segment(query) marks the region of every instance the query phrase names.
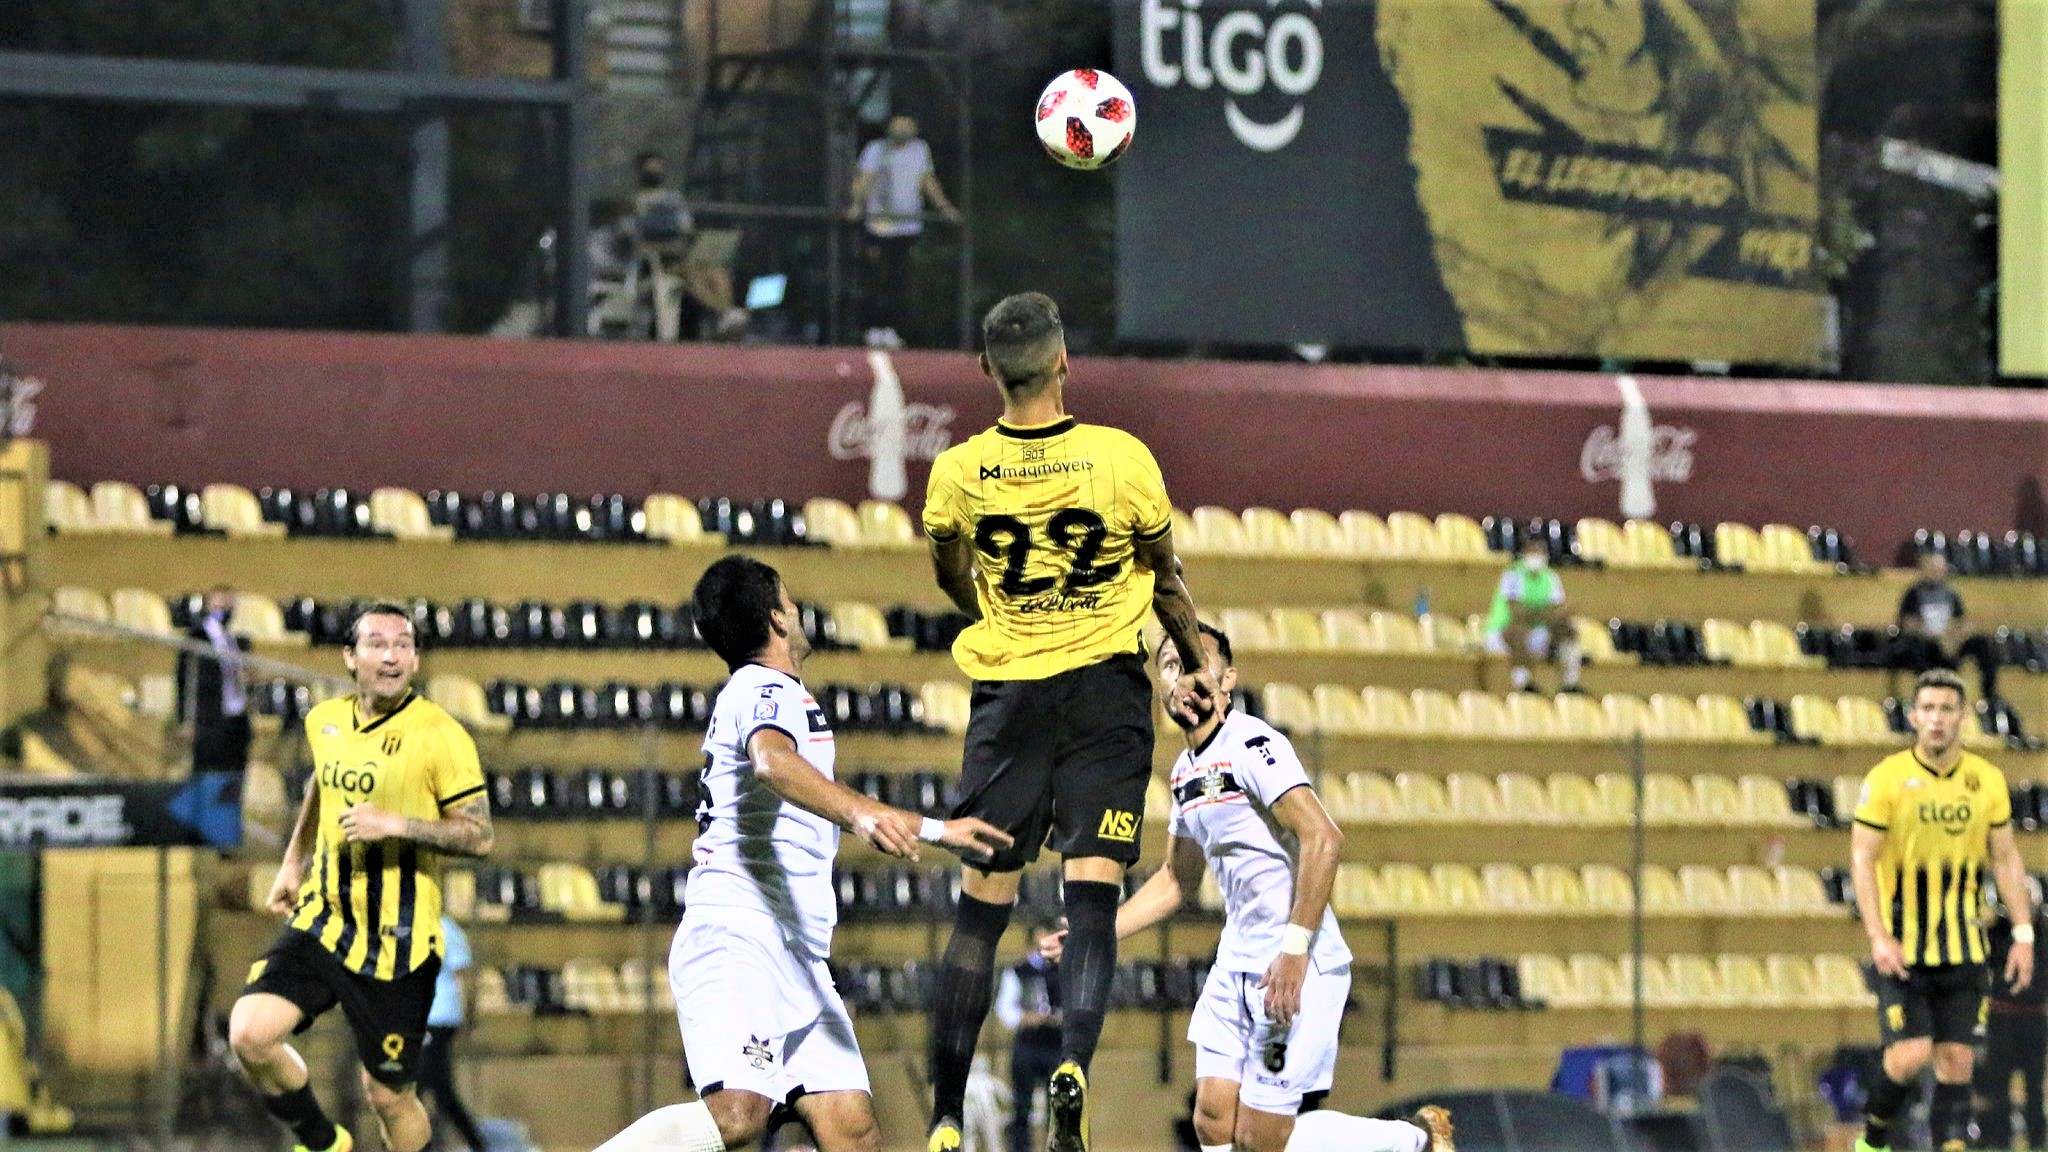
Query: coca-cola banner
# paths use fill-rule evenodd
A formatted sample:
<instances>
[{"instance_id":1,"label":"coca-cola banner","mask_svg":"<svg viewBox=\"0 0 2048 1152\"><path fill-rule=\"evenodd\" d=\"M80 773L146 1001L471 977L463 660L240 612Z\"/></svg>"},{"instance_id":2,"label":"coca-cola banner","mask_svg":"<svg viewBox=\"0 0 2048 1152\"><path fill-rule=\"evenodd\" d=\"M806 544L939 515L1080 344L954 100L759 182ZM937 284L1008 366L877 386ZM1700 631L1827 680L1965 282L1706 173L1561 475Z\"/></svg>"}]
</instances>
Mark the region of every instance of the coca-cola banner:
<instances>
[{"instance_id":1,"label":"coca-cola banner","mask_svg":"<svg viewBox=\"0 0 2048 1152\"><path fill-rule=\"evenodd\" d=\"M25 325L0 328L0 345L39 391L17 422L53 445L52 474L64 479L325 487L595 492L899 500L918 508L932 457L995 419L1000 399L969 354L503 341L466 338ZM1177 504L1614 517L1830 524L1850 534L1866 556L1884 558L1916 527L2048 530L2041 489L2048 468L2048 393L1687 378L1080 358L1074 362L1067 405L1079 418L1125 426L1152 446Z\"/></svg>"}]
</instances>

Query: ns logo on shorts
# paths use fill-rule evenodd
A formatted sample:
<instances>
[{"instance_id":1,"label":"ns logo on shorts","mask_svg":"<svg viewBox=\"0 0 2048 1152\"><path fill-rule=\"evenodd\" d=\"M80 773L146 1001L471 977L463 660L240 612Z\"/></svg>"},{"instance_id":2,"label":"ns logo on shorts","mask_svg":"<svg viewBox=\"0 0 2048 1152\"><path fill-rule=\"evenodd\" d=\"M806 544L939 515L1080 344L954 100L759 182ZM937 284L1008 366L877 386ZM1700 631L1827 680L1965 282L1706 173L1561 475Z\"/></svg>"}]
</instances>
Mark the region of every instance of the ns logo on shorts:
<instances>
[{"instance_id":1,"label":"ns logo on shorts","mask_svg":"<svg viewBox=\"0 0 2048 1152\"><path fill-rule=\"evenodd\" d=\"M1137 834L1137 814L1128 811L1105 810L1099 823L1097 835L1101 839L1129 843L1134 842Z\"/></svg>"}]
</instances>

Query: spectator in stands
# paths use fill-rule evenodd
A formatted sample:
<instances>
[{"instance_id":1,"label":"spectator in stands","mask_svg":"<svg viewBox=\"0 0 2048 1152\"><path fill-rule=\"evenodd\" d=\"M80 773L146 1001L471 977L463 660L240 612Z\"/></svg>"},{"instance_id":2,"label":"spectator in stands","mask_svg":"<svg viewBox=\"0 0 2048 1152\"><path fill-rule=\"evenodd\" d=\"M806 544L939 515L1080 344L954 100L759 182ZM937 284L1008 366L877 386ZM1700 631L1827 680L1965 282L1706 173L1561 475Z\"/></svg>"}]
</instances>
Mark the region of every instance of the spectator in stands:
<instances>
[{"instance_id":1,"label":"spectator in stands","mask_svg":"<svg viewBox=\"0 0 2048 1152\"><path fill-rule=\"evenodd\" d=\"M236 604L235 592L225 586L215 586L204 597L202 613L188 629L186 638L211 650L204 654L188 650L180 655L177 680L178 714L192 744L192 771L243 773L246 769L251 741L248 686L243 657L249 642L229 631Z\"/></svg>"},{"instance_id":2,"label":"spectator in stands","mask_svg":"<svg viewBox=\"0 0 2048 1152\"><path fill-rule=\"evenodd\" d=\"M2027 987L2017 992L1995 980L1987 1023L1986 1051L1978 1070L1974 1091L1978 1097L1979 1137L1977 1148L2003 1149L2012 1147L2011 1079L2017 1072L2023 1084L2023 1112L2028 1149L2048 1148L2048 1112L2044 1112L2043 1089L2044 1065L2048 1065L2048 950L2036 950L2034 977ZM1989 931L1991 971L2002 972L2011 950L2013 925L2002 903ZM2038 886L2030 877L2029 887L2035 889L2034 914L2037 935L2048 926L2048 914L2040 906Z\"/></svg>"},{"instance_id":3,"label":"spectator in stands","mask_svg":"<svg viewBox=\"0 0 2048 1152\"><path fill-rule=\"evenodd\" d=\"M459 974L471 967L472 957L466 934L455 921L444 913L440 920L445 949L428 1018L428 1035L423 1055L420 1088L422 1095L432 1095L435 1121L428 1149L439 1149L444 1123L453 1126L471 1152L490 1152L485 1141L458 1093L455 1081L454 1045L464 1023L463 991Z\"/></svg>"},{"instance_id":4,"label":"spectator in stands","mask_svg":"<svg viewBox=\"0 0 2048 1152\"><path fill-rule=\"evenodd\" d=\"M1023 960L1001 974L995 1007L997 1017L1012 1034L1011 1079L1013 1089L1010 1141L1011 1152L1028 1152L1032 1145L1032 1115L1038 1093L1044 1088L1061 1062L1061 1036L1060 993L1056 962L1044 958L1036 948L1028 949ZM1025 938L1033 942L1063 927L1049 917L1039 917Z\"/></svg>"},{"instance_id":5,"label":"spectator in stands","mask_svg":"<svg viewBox=\"0 0 2048 1152\"><path fill-rule=\"evenodd\" d=\"M936 176L929 146L918 136L916 120L903 114L891 118L885 138L871 141L861 153L846 218L865 223L864 252L868 267L865 289L868 346L902 347L899 327L906 325L908 303L912 298L912 255L925 227L922 217L927 199L949 221L958 225L963 217L947 197Z\"/></svg>"},{"instance_id":6,"label":"spectator in stands","mask_svg":"<svg viewBox=\"0 0 2048 1152\"><path fill-rule=\"evenodd\" d=\"M684 194L669 184L665 158L657 151L647 150L635 156L637 190L633 199L633 211L626 225L642 256L661 276L678 278L685 293L704 313L704 334L715 339L732 339L743 333L749 318L745 309L737 307L731 270L736 234L699 232Z\"/></svg>"},{"instance_id":7,"label":"spectator in stands","mask_svg":"<svg viewBox=\"0 0 2048 1152\"><path fill-rule=\"evenodd\" d=\"M1962 658L1968 657L1976 661L1980 675L1980 699L1995 700L2000 659L1996 644L1989 636L1965 636L1963 626L1968 614L1962 598L1949 582L1947 557L1937 550L1922 554L1918 565L1920 578L1903 593L1896 617L1900 634L1892 654L1892 666L1918 674L1933 668L1959 669Z\"/></svg>"},{"instance_id":8,"label":"spectator in stands","mask_svg":"<svg viewBox=\"0 0 2048 1152\"><path fill-rule=\"evenodd\" d=\"M1516 559L1501 575L1486 624L1485 647L1488 653L1508 656L1513 660L1512 687L1514 691L1533 691L1529 661L1556 658L1563 665L1560 692L1578 692L1583 656L1574 633L1560 576L1550 566L1546 540L1533 536L1524 541Z\"/></svg>"}]
</instances>

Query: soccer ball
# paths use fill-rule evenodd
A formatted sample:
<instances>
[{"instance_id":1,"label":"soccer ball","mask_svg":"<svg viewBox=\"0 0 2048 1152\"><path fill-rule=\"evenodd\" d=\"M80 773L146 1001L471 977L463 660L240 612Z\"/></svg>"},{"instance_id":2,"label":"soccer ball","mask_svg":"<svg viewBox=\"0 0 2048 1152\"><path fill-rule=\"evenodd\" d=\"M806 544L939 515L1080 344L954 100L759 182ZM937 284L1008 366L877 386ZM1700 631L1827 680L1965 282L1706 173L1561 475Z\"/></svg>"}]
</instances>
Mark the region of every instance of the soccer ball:
<instances>
[{"instance_id":1,"label":"soccer ball","mask_svg":"<svg viewBox=\"0 0 2048 1152\"><path fill-rule=\"evenodd\" d=\"M1101 169L1117 160L1128 148L1135 131L1135 106L1128 88L1107 72L1084 68L1061 73L1043 90L1036 108L1036 132L1049 155L1063 166L1081 170Z\"/></svg>"}]
</instances>

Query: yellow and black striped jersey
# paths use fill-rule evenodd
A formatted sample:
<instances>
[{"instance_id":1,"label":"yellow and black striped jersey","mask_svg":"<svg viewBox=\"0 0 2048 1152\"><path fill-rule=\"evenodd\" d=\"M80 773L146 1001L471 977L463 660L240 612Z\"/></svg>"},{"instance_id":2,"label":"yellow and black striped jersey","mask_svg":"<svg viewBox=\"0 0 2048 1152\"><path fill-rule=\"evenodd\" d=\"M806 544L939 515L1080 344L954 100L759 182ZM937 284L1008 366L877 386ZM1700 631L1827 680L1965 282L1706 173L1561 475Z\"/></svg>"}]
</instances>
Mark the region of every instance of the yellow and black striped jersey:
<instances>
[{"instance_id":1,"label":"yellow and black striped jersey","mask_svg":"<svg viewBox=\"0 0 2048 1152\"><path fill-rule=\"evenodd\" d=\"M318 787L317 839L289 926L312 935L350 970L388 981L404 976L442 953L440 859L435 851L398 838L350 845L344 838L339 818L353 806L364 801L401 816L433 821L449 806L486 790L475 742L461 724L433 702L412 695L395 711L364 723L353 697L324 701L306 714L305 728L315 767L313 786Z\"/></svg>"},{"instance_id":2,"label":"yellow and black striped jersey","mask_svg":"<svg viewBox=\"0 0 2048 1152\"><path fill-rule=\"evenodd\" d=\"M938 542L966 535L974 545L982 619L961 633L952 650L961 670L977 680L1035 680L1142 649L1140 631L1151 608L1154 574L1134 563L1135 541L1157 539L1171 530L1172 510L1157 463L1142 441L1116 428L1078 423L1070 417L1047 425L1021 428L1001 423L948 449L934 462L922 517L925 533Z\"/></svg>"},{"instance_id":3,"label":"yellow and black striped jersey","mask_svg":"<svg viewBox=\"0 0 2048 1152\"><path fill-rule=\"evenodd\" d=\"M1967 751L1947 774L1938 773L1909 749L1885 758L1867 774L1854 818L1858 824L1884 832L1884 845L1877 863L1878 898L1885 925L1901 943L1907 963L1925 967L1985 962L1986 945L1981 924L1991 831L2010 823L2011 805L2006 780L1999 768Z\"/></svg>"}]
</instances>

